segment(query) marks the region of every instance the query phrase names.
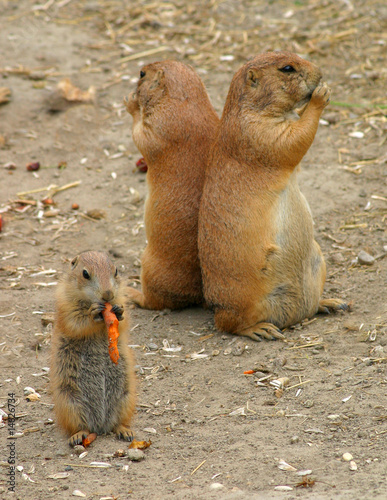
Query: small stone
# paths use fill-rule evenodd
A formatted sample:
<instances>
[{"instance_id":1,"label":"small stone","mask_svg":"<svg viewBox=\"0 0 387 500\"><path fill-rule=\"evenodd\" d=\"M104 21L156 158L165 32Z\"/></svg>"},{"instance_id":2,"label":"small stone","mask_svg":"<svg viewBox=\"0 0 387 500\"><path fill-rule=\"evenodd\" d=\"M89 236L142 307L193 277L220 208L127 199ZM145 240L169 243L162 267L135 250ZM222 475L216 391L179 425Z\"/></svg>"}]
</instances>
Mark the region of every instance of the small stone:
<instances>
[{"instance_id":1,"label":"small stone","mask_svg":"<svg viewBox=\"0 0 387 500\"><path fill-rule=\"evenodd\" d=\"M330 258L331 262L335 264L341 264L345 262L345 258L342 253L338 252L339 253L332 254Z\"/></svg>"},{"instance_id":2,"label":"small stone","mask_svg":"<svg viewBox=\"0 0 387 500\"><path fill-rule=\"evenodd\" d=\"M349 469L352 471L356 471L358 469L357 465L355 461L351 460L350 463Z\"/></svg>"},{"instance_id":3,"label":"small stone","mask_svg":"<svg viewBox=\"0 0 387 500\"><path fill-rule=\"evenodd\" d=\"M73 449L75 453L79 456L80 455L85 451L85 447L81 445L75 445Z\"/></svg>"},{"instance_id":4,"label":"small stone","mask_svg":"<svg viewBox=\"0 0 387 500\"><path fill-rule=\"evenodd\" d=\"M240 341L241 342L237 342L233 347L231 352L233 356L241 356L244 352L246 348L246 344L244 342Z\"/></svg>"},{"instance_id":5,"label":"small stone","mask_svg":"<svg viewBox=\"0 0 387 500\"><path fill-rule=\"evenodd\" d=\"M290 443L293 444L297 444L300 440L299 436L295 435L296 436L292 436L290 440Z\"/></svg>"},{"instance_id":6,"label":"small stone","mask_svg":"<svg viewBox=\"0 0 387 500\"><path fill-rule=\"evenodd\" d=\"M349 462L353 459L353 456L349 453L347 452L342 455L343 460Z\"/></svg>"},{"instance_id":7,"label":"small stone","mask_svg":"<svg viewBox=\"0 0 387 500\"><path fill-rule=\"evenodd\" d=\"M131 461L142 461L145 457L145 455L143 451L139 449L129 449L127 453L127 458Z\"/></svg>"},{"instance_id":8,"label":"small stone","mask_svg":"<svg viewBox=\"0 0 387 500\"><path fill-rule=\"evenodd\" d=\"M67 452L62 449L60 449L56 451L55 454L56 457L65 457L69 454Z\"/></svg>"},{"instance_id":9,"label":"small stone","mask_svg":"<svg viewBox=\"0 0 387 500\"><path fill-rule=\"evenodd\" d=\"M375 261L374 257L362 250L361 250L358 255L357 257L358 261L361 265L373 265Z\"/></svg>"}]
</instances>

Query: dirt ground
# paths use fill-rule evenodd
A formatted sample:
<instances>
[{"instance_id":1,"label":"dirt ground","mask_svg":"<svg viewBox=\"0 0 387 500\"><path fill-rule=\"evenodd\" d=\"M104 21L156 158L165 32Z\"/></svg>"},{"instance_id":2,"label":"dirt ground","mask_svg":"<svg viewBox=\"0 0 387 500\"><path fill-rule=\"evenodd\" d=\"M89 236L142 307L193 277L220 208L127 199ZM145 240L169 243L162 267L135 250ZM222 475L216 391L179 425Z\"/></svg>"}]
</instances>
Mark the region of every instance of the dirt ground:
<instances>
[{"instance_id":1,"label":"dirt ground","mask_svg":"<svg viewBox=\"0 0 387 500\"><path fill-rule=\"evenodd\" d=\"M0 414L4 417L1 429L0 498L28 499L73 498L74 493L90 499L161 498L344 499L387 498L387 320L386 287L387 250L386 31L387 8L384 3L370 0L277 1L187 1L49 0L45 2L0 0L0 86L10 90L10 101L0 105L0 212L4 223L0 235ZM50 324L43 325L44 315L54 312L54 287L71 258L84 249L108 250L125 279L133 282L139 274L139 259L145 244L143 221L146 175L135 170L135 162L141 157L131 139L131 118L125 111L121 99L133 89L142 65L163 58L174 58L193 65L205 82L216 110L220 115L233 73L252 55L268 49L290 49L318 64L332 90L332 102L326 110L315 140L301 165L300 184L314 214L316 237L326 256L328 271L325 295L354 302L351 313L315 317L285 332L286 342L256 342L215 331L212 313L199 308L173 312L131 310L131 340L138 364L139 393L137 414L133 428L136 439L153 441L140 462L113 456L118 449L128 451L127 445L110 436L99 436L80 459L55 424L49 387ZM60 97L56 84L69 77L75 86L96 96L95 103L72 104ZM11 427L3 414L12 410L9 394L16 394L16 436L7 439ZM11 442L16 450L15 493L8 491L13 450ZM29 403L25 398L24 387L33 387L42 397ZM39 171L27 171L26 164L40 162ZM362 263L361 250L372 256L368 265ZM285 387L278 390L273 381L285 378ZM111 465L102 469L89 465L97 461ZM96 219L95 209L104 210L104 218ZM348 462L342 458L345 452L353 456ZM41 202L52 197L54 206ZM289 491L278 491L277 486L287 486ZM54 186L67 188L56 192Z\"/></svg>"}]
</instances>

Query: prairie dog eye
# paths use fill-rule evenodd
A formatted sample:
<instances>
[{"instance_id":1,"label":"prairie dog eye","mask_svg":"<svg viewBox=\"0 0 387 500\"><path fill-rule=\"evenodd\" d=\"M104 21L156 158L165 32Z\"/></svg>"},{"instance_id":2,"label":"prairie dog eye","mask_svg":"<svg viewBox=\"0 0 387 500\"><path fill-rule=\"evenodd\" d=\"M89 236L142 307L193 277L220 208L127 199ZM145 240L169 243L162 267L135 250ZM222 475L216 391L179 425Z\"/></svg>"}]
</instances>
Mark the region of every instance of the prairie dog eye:
<instances>
[{"instance_id":1,"label":"prairie dog eye","mask_svg":"<svg viewBox=\"0 0 387 500\"><path fill-rule=\"evenodd\" d=\"M90 279L90 275L86 269L84 269L82 275L83 273L83 277L88 280Z\"/></svg>"},{"instance_id":2,"label":"prairie dog eye","mask_svg":"<svg viewBox=\"0 0 387 500\"><path fill-rule=\"evenodd\" d=\"M146 73L145 72L141 70L140 73L140 78L143 78L144 77Z\"/></svg>"},{"instance_id":3,"label":"prairie dog eye","mask_svg":"<svg viewBox=\"0 0 387 500\"><path fill-rule=\"evenodd\" d=\"M293 66L289 65L287 65L284 67L279 69L281 72L286 73L291 73L296 71Z\"/></svg>"}]
</instances>

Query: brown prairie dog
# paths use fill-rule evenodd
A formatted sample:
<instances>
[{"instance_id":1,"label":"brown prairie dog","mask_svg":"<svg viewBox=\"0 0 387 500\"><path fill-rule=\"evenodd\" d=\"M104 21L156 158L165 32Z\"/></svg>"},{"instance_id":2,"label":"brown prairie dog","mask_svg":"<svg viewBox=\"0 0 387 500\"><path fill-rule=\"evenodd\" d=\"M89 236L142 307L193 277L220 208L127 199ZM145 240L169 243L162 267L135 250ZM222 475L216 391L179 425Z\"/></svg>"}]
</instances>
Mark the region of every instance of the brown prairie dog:
<instances>
[{"instance_id":1,"label":"brown prairie dog","mask_svg":"<svg viewBox=\"0 0 387 500\"><path fill-rule=\"evenodd\" d=\"M69 443L73 445L82 443L82 439L90 433L104 434L113 431L119 438L130 441L132 437L130 423L135 409L136 389L133 357L128 345L128 320L123 316L124 310L123 306L126 288L121 281L116 268L104 252L85 252L72 259L70 270L58 286L56 294L56 318L52 341L51 364L50 377L57 423L70 435ZM119 333L118 344L119 358L117 364L113 363L108 353L108 333L102 314L106 302L110 303L119 323Z\"/></svg>"},{"instance_id":2,"label":"brown prairie dog","mask_svg":"<svg viewBox=\"0 0 387 500\"><path fill-rule=\"evenodd\" d=\"M320 311L347 309L346 303L335 299L321 300L326 273L325 264L319 245L314 241L312 216L308 205L298 186L295 169L313 142L323 110L329 101L330 90L326 84L321 82L321 72L315 65L290 52L268 52L257 56L245 64L233 77L221 120L219 135L210 154L199 216L199 254L202 270L205 301L215 310L215 324L220 330L254 338L284 338L279 329L292 325Z\"/></svg>"},{"instance_id":3,"label":"brown prairie dog","mask_svg":"<svg viewBox=\"0 0 387 500\"><path fill-rule=\"evenodd\" d=\"M132 135L135 143L148 165L147 180L148 194L145 206L145 224L147 245L142 257L142 267L141 278L142 292L131 288L129 294L132 301L142 308L153 309L177 309L193 304L203 303L201 275L197 249L198 214L204 179L205 168L210 146L214 139L220 120L211 104L203 82L192 68L179 62L167 60L150 64L142 68L136 91L131 93L125 100L126 108L133 118Z\"/></svg>"}]
</instances>

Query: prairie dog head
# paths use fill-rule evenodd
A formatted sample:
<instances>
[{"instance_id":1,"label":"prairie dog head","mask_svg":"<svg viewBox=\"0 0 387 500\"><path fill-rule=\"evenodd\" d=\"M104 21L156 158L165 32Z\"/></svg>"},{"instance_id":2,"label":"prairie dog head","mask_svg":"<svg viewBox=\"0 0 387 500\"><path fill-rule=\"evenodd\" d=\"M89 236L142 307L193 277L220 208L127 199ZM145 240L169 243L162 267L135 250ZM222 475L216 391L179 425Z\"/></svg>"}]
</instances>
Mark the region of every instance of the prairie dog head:
<instances>
[{"instance_id":1,"label":"prairie dog head","mask_svg":"<svg viewBox=\"0 0 387 500\"><path fill-rule=\"evenodd\" d=\"M104 302L111 302L115 299L121 283L117 268L111 261L107 254L103 252L91 251L78 254L71 262L71 267L64 280L66 293L69 299L83 301L87 303Z\"/></svg>"},{"instance_id":2,"label":"prairie dog head","mask_svg":"<svg viewBox=\"0 0 387 500\"><path fill-rule=\"evenodd\" d=\"M301 107L309 101L314 90L322 78L321 72L317 66L290 52L280 51L260 54L249 61L235 74L230 86L229 94L226 102L225 111L238 102L239 109L247 109L253 112L262 112L267 115L282 115Z\"/></svg>"},{"instance_id":3,"label":"prairie dog head","mask_svg":"<svg viewBox=\"0 0 387 500\"><path fill-rule=\"evenodd\" d=\"M208 98L203 82L192 67L177 61L169 60L157 62L145 66L141 68L136 90L123 100L129 113L133 115L139 109L145 114L150 114L157 105L170 106L177 105L181 102L199 99Z\"/></svg>"}]
</instances>

